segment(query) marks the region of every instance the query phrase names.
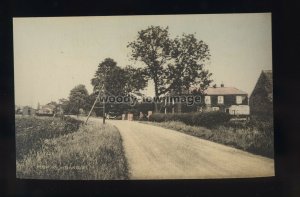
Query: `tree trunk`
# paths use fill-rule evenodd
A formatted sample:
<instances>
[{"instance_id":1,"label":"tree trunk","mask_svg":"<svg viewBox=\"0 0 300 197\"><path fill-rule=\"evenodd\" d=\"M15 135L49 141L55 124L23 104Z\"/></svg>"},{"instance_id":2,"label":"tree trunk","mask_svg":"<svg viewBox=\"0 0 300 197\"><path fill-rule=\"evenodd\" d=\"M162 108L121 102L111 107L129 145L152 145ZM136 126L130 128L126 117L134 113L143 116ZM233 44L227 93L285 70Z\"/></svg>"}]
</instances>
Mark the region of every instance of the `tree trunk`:
<instances>
[{"instance_id":1,"label":"tree trunk","mask_svg":"<svg viewBox=\"0 0 300 197\"><path fill-rule=\"evenodd\" d=\"M154 105L155 109L154 110L156 113L159 112L158 109L158 105L157 100L158 102L157 98L158 99L158 93L159 95L158 91L158 87L157 80L156 79L152 80L154 81L155 91L155 96L157 99L156 98L156 102L154 102Z\"/></svg>"},{"instance_id":2,"label":"tree trunk","mask_svg":"<svg viewBox=\"0 0 300 197\"><path fill-rule=\"evenodd\" d=\"M182 111L182 106L181 99L177 105L178 106L177 111L179 113L183 112Z\"/></svg>"},{"instance_id":3,"label":"tree trunk","mask_svg":"<svg viewBox=\"0 0 300 197\"><path fill-rule=\"evenodd\" d=\"M180 113L182 112L182 107L181 98L182 92L180 87L179 93L180 99L179 98L179 103L177 105L178 107L177 112Z\"/></svg>"}]
</instances>

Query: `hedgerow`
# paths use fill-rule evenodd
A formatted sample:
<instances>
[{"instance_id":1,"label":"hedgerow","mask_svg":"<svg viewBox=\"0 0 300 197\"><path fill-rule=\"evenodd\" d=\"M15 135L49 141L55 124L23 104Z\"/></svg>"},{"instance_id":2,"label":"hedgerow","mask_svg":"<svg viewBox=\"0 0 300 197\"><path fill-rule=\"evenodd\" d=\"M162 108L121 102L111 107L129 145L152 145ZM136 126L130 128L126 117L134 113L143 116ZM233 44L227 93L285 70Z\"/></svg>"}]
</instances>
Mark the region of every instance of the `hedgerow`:
<instances>
[{"instance_id":1,"label":"hedgerow","mask_svg":"<svg viewBox=\"0 0 300 197\"><path fill-rule=\"evenodd\" d=\"M214 112L190 113L182 113L168 114L156 113L152 114L149 118L150 121L156 122L175 121L179 121L192 126L203 126L209 128L211 128L228 123L231 117L229 114L222 112L216 111L212 111Z\"/></svg>"}]
</instances>

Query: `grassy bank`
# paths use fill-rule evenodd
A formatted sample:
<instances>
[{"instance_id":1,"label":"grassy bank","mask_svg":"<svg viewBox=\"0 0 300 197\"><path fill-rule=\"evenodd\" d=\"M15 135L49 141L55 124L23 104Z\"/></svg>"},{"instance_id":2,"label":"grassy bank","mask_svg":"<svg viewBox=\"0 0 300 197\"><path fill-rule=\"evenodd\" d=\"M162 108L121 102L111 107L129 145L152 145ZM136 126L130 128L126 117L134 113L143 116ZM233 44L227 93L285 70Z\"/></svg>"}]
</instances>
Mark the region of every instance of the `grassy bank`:
<instances>
[{"instance_id":1,"label":"grassy bank","mask_svg":"<svg viewBox=\"0 0 300 197\"><path fill-rule=\"evenodd\" d=\"M87 125L81 125L77 131L75 128L75 132L69 132L50 138L40 138L34 137L32 133L28 132L16 135L17 140L20 135L28 135L27 138L32 138L31 143L37 142L40 147L37 149L30 145L31 149L17 159L17 178L23 178L46 179L54 179L73 180L77 179L82 180L97 180L120 179L128 179L128 168L122 144L122 139L117 129L109 124L104 125L94 124L92 122ZM37 128L37 124L26 128L29 130L33 127ZM50 131L44 130L40 132L54 132ZM16 128L20 122L16 121Z\"/></svg>"},{"instance_id":2,"label":"grassy bank","mask_svg":"<svg viewBox=\"0 0 300 197\"><path fill-rule=\"evenodd\" d=\"M80 126L84 122L68 117L63 120L59 118L44 117L22 116L16 116L15 119L16 143L16 159L21 160L24 156L30 152L35 152L41 149L45 139L50 139L58 137L69 133L76 132Z\"/></svg>"},{"instance_id":3,"label":"grassy bank","mask_svg":"<svg viewBox=\"0 0 300 197\"><path fill-rule=\"evenodd\" d=\"M247 125L235 124L232 123L221 126L218 126L211 129L208 129L204 127L186 125L185 123L177 121L169 121L165 122L147 122L147 123L178 131L187 134L219 143L253 153L273 158L274 153L273 138L273 129L261 129L260 127L251 125L251 126Z\"/></svg>"}]
</instances>

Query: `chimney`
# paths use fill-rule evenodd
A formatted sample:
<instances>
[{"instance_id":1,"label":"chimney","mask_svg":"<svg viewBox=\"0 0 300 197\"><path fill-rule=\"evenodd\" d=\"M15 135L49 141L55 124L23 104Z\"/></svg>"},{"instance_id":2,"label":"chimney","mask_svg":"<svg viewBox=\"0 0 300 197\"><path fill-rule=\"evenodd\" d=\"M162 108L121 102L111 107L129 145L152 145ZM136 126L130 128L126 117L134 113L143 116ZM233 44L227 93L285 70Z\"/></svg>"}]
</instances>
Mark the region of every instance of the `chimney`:
<instances>
[{"instance_id":1,"label":"chimney","mask_svg":"<svg viewBox=\"0 0 300 197\"><path fill-rule=\"evenodd\" d=\"M224 83L222 82L220 87L224 87Z\"/></svg>"}]
</instances>

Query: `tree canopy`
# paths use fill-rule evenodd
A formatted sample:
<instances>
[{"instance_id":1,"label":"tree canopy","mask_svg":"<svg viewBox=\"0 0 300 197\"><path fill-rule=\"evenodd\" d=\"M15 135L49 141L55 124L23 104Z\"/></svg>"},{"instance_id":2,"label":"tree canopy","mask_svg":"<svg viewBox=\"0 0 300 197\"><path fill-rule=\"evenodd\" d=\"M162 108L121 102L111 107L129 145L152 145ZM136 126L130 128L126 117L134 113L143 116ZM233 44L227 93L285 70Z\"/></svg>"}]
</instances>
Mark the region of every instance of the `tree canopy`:
<instances>
[{"instance_id":1,"label":"tree canopy","mask_svg":"<svg viewBox=\"0 0 300 197\"><path fill-rule=\"evenodd\" d=\"M139 68L135 68L129 65L128 65L124 68L125 76L125 92L128 93L138 91L143 89L147 86L148 78L146 73L144 69Z\"/></svg>"},{"instance_id":2,"label":"tree canopy","mask_svg":"<svg viewBox=\"0 0 300 197\"><path fill-rule=\"evenodd\" d=\"M171 91L181 95L182 90L189 90L190 87L196 87L201 93L209 86L212 81L210 78L211 74L208 70L204 68L206 62L210 57L210 51L208 45L204 43L204 41L197 39L194 34L183 34L182 37L178 37L174 39L170 39L169 36L168 27L164 28L157 26L151 26L146 29L139 31L136 40L129 43L127 47L131 48L131 52L132 60L143 62L145 66L145 75L154 82L155 96L161 96Z\"/></svg>"},{"instance_id":3,"label":"tree canopy","mask_svg":"<svg viewBox=\"0 0 300 197\"><path fill-rule=\"evenodd\" d=\"M118 66L117 67L117 63L111 58L107 58L99 64L97 69L94 75L94 78L92 78L91 83L94 87L94 91L99 91L105 84L105 89L110 93L116 96L118 95L122 95L124 93L126 77L125 76L125 71Z\"/></svg>"},{"instance_id":4,"label":"tree canopy","mask_svg":"<svg viewBox=\"0 0 300 197\"><path fill-rule=\"evenodd\" d=\"M69 105L73 107L71 109L77 113L79 113L79 109L81 108L85 110L88 108L87 102L86 102L89 95L87 90L85 86L81 84L76 86L70 91L69 100Z\"/></svg>"},{"instance_id":5,"label":"tree canopy","mask_svg":"<svg viewBox=\"0 0 300 197\"><path fill-rule=\"evenodd\" d=\"M188 90L192 87L196 88L202 93L209 86L212 81L210 78L211 74L209 71L204 68L206 62L210 57L210 52L207 44L205 44L202 40L198 41L194 34L183 34L181 38L175 38L172 42L171 56L172 60L168 65L166 72L165 83L167 86L162 92L172 91L180 96L182 94L182 90Z\"/></svg>"},{"instance_id":6,"label":"tree canopy","mask_svg":"<svg viewBox=\"0 0 300 197\"><path fill-rule=\"evenodd\" d=\"M144 70L139 68L134 68L128 65L124 68L119 67L114 60L110 58L106 58L105 60L100 63L96 72L95 73L94 78L90 81L94 87L94 91L98 91L104 85L107 92L110 94L115 96L124 95L134 91L138 91L145 88L147 84L147 80L146 75Z\"/></svg>"},{"instance_id":7,"label":"tree canopy","mask_svg":"<svg viewBox=\"0 0 300 197\"><path fill-rule=\"evenodd\" d=\"M146 29L138 32L138 36L136 40L129 43L127 47L131 48L132 56L132 60L137 60L142 62L146 65L145 72L149 78L153 80L154 84L155 94L156 96L160 96L162 94L161 90L164 86L164 81L162 77L165 73L164 67L166 63L170 57L171 43L169 36L168 27L164 28L157 26L151 26Z\"/></svg>"},{"instance_id":8,"label":"tree canopy","mask_svg":"<svg viewBox=\"0 0 300 197\"><path fill-rule=\"evenodd\" d=\"M147 84L147 77L144 69L136 68L129 65L123 68L119 67L115 61L110 58L106 58L99 64L97 69L91 82L94 87L94 92L89 96L88 101L89 105L91 106L95 100L97 96L97 92L103 88L105 89L105 94L108 96L122 96L127 95L132 92L138 91L145 88ZM115 111L124 110L130 107L126 104L116 104L111 103L111 104L106 106L106 111L111 111L109 110ZM101 114L103 109L96 109L96 114Z\"/></svg>"}]
</instances>

